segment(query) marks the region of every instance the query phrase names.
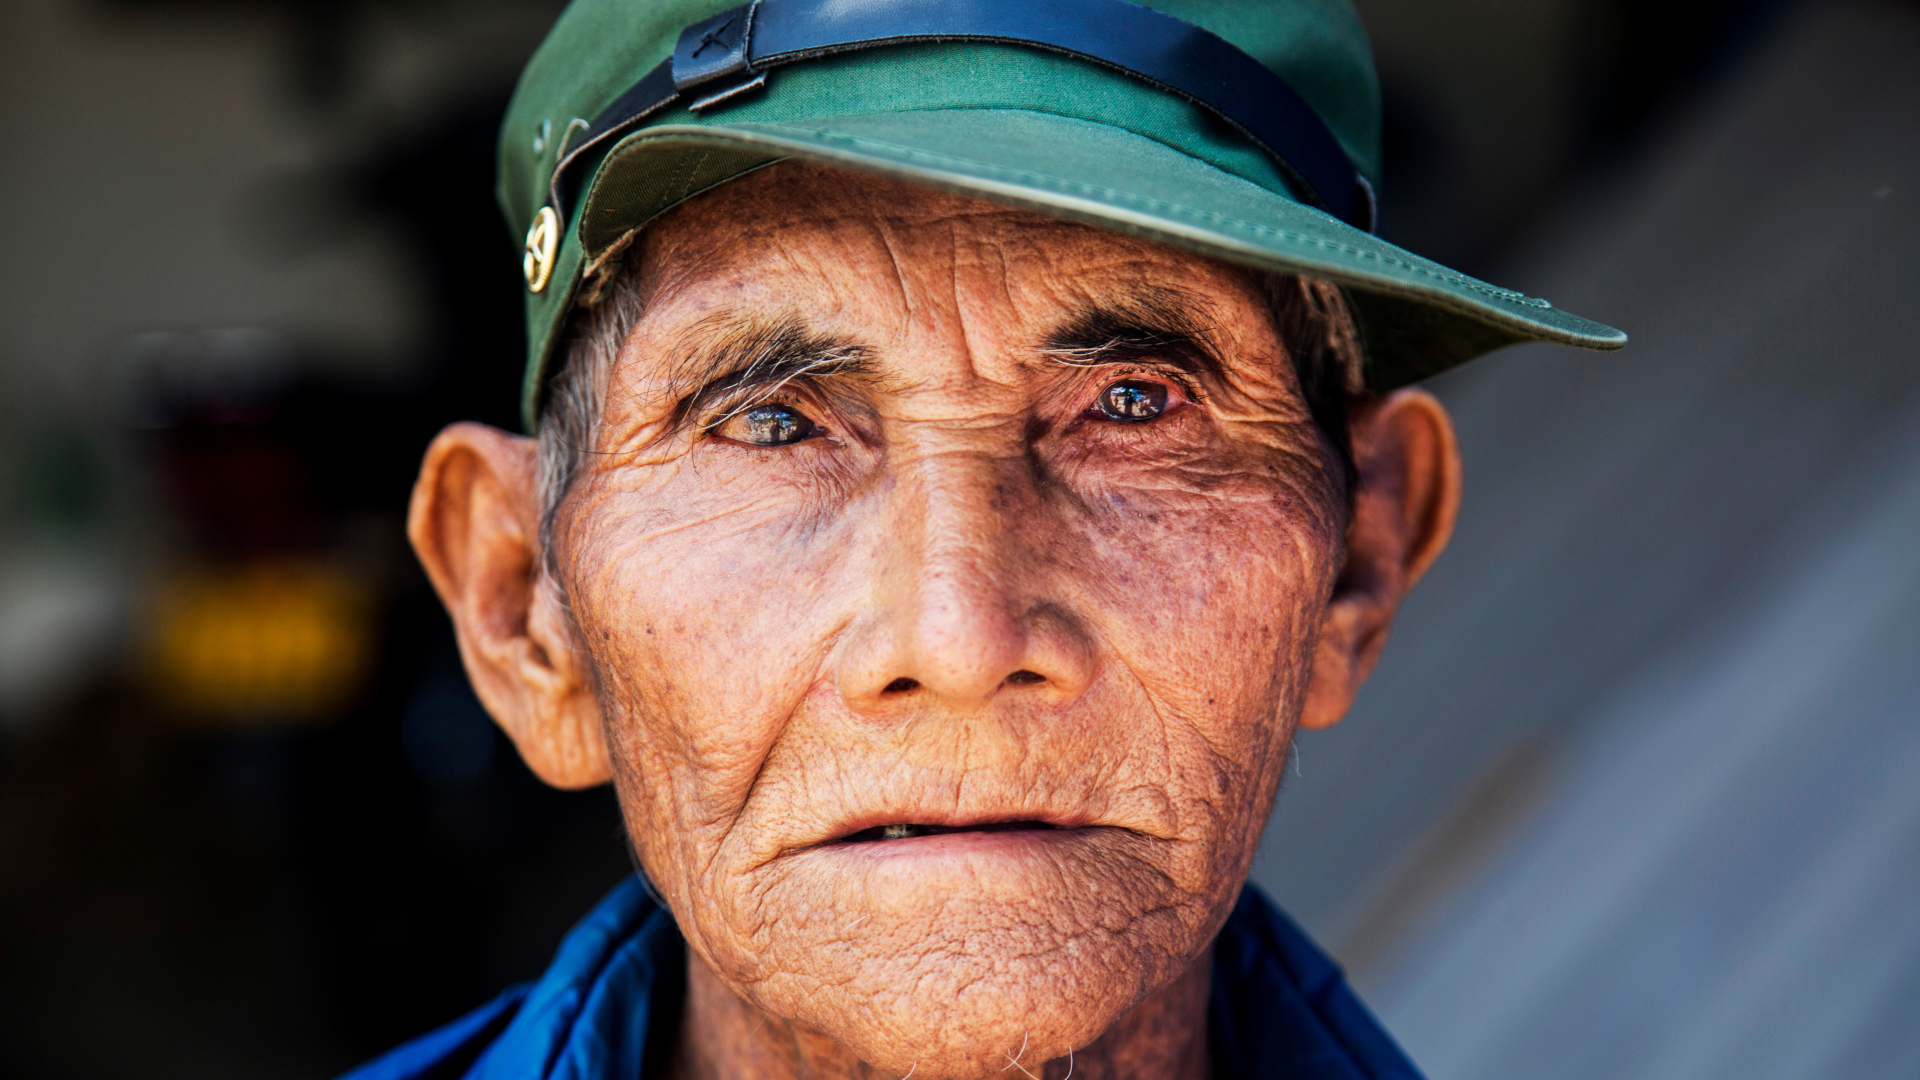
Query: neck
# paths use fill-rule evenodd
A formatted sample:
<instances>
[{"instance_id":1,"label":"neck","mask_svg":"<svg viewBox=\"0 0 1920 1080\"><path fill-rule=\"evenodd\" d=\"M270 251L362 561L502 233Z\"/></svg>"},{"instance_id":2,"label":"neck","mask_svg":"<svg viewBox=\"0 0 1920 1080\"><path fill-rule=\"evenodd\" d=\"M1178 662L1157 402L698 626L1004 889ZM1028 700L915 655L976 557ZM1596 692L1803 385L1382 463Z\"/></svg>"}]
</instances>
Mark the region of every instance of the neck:
<instances>
[{"instance_id":1,"label":"neck","mask_svg":"<svg viewBox=\"0 0 1920 1080\"><path fill-rule=\"evenodd\" d=\"M869 1065L843 1044L763 1011L729 991L701 960L689 955L687 993L677 1045L668 1072L669 1080L898 1080L892 1074ZM1208 1080L1207 1011L1211 974L1210 949L1175 980L1124 1015L1090 1045L1053 1061L1018 1066L1031 1080L1064 1080L1070 1074L1077 1080Z\"/></svg>"}]
</instances>

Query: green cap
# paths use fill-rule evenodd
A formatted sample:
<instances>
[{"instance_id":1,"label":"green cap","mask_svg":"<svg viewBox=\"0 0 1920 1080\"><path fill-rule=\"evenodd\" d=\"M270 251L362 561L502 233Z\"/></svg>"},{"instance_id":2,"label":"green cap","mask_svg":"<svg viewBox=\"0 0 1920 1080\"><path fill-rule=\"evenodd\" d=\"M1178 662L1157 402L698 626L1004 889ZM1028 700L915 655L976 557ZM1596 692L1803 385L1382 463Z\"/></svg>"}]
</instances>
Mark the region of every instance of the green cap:
<instances>
[{"instance_id":1,"label":"green cap","mask_svg":"<svg viewBox=\"0 0 1920 1080\"><path fill-rule=\"evenodd\" d=\"M896 18L923 0L623 0L574 0L524 70L501 134L498 197L516 238L526 238L528 358L522 404L531 431L552 352L584 283L613 268L637 229L686 199L772 162L800 159L880 174L1106 227L1235 263L1331 280L1347 288L1366 343L1368 388L1383 393L1508 344L1537 339L1608 351L1625 345L1624 333L1415 256L1320 207L1328 203L1245 119L1134 67L1035 43L957 34L811 56L775 67L734 69L737 93L701 85L588 145L621 111L705 46L750 28L762 4L804 9L817 22L852 13ZM1381 101L1364 26L1346 0L1151 0L1143 5L1231 44L1286 85L1226 88L1246 98L1305 102L1307 122L1369 193L1379 179ZM1019 0L1044 22L1056 6L1086 17L1086 1ZM974 4L1020 21L1036 19L1022 8Z\"/></svg>"}]
</instances>

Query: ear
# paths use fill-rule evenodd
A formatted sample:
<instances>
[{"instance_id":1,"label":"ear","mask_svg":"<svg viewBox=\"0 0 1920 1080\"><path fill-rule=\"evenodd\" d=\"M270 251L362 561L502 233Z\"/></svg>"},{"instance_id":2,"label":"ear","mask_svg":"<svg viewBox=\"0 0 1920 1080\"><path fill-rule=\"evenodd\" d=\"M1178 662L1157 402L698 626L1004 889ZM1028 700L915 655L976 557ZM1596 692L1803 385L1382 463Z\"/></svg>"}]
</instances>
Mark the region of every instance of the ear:
<instances>
[{"instance_id":1,"label":"ear","mask_svg":"<svg viewBox=\"0 0 1920 1080\"><path fill-rule=\"evenodd\" d=\"M1311 729L1330 727L1344 716L1383 648L1398 604L1444 548L1455 523L1461 492L1461 464L1451 422L1443 406L1427 392L1408 387L1380 399L1353 403L1349 421L1359 479L1346 539L1346 562L1322 622L1300 726Z\"/></svg>"},{"instance_id":2,"label":"ear","mask_svg":"<svg viewBox=\"0 0 1920 1080\"><path fill-rule=\"evenodd\" d=\"M480 424L458 423L442 431L428 449L411 498L408 537L453 621L462 660L479 698L536 775L557 788L585 788L607 781L611 774L590 669L575 646L572 624L555 585L539 563L538 538L540 512L535 441Z\"/></svg>"}]
</instances>

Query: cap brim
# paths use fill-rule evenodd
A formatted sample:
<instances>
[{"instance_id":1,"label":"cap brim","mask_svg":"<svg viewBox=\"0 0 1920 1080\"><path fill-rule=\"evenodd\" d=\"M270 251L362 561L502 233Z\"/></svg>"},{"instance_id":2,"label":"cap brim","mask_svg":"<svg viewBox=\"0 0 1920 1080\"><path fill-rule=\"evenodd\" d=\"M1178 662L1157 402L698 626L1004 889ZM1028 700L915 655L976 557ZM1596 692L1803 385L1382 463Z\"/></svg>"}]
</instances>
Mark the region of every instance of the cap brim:
<instances>
[{"instance_id":1,"label":"cap brim","mask_svg":"<svg viewBox=\"0 0 1920 1080\"><path fill-rule=\"evenodd\" d=\"M797 158L877 173L1109 228L1239 264L1324 278L1344 285L1352 296L1369 354L1368 384L1377 392L1404 385L1515 341L1541 340L1601 351L1621 348L1625 333L1556 309L1546 302L1467 277L1157 141L1105 124L1022 109L964 109L857 116L793 123L666 125L643 129L616 145L594 175L577 222L587 262L617 248L636 229L686 198L774 161Z\"/></svg>"}]
</instances>

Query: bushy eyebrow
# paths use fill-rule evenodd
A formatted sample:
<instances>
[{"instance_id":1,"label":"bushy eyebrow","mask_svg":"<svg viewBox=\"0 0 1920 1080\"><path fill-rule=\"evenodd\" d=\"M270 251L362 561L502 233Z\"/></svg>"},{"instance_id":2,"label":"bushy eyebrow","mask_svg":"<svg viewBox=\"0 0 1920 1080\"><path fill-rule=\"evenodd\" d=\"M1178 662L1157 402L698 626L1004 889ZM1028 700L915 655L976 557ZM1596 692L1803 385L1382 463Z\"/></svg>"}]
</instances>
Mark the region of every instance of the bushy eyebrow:
<instances>
[{"instance_id":1,"label":"bushy eyebrow","mask_svg":"<svg viewBox=\"0 0 1920 1080\"><path fill-rule=\"evenodd\" d=\"M1091 367L1129 363L1151 359L1197 377L1222 374L1224 363L1210 340L1211 333L1195 301L1176 290L1160 288L1140 290L1128 296L1100 300L1087 305L1049 334L1039 351L1043 359L1073 367Z\"/></svg>"},{"instance_id":2,"label":"bushy eyebrow","mask_svg":"<svg viewBox=\"0 0 1920 1080\"><path fill-rule=\"evenodd\" d=\"M692 334L697 343L669 373L669 393L675 401L674 418L678 423L723 401L737 401L736 409L794 382L840 376L873 376L872 350L866 346L812 327L795 314L772 318L720 316L695 329Z\"/></svg>"}]
</instances>

